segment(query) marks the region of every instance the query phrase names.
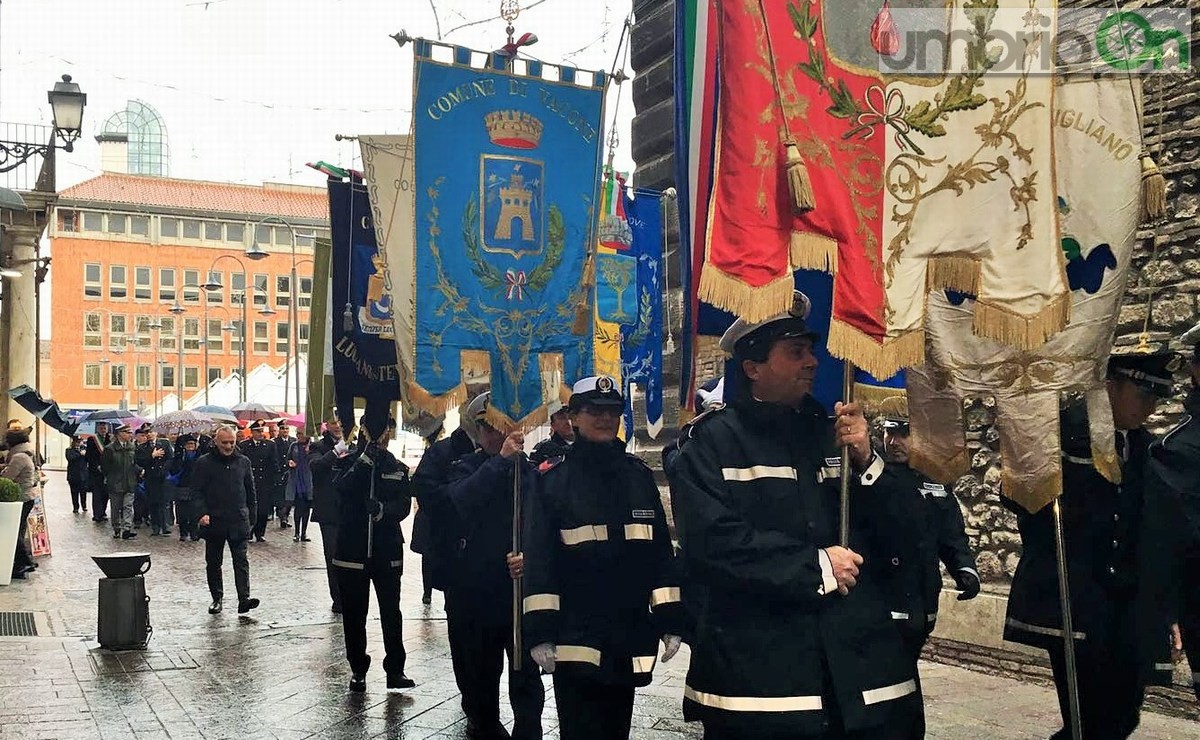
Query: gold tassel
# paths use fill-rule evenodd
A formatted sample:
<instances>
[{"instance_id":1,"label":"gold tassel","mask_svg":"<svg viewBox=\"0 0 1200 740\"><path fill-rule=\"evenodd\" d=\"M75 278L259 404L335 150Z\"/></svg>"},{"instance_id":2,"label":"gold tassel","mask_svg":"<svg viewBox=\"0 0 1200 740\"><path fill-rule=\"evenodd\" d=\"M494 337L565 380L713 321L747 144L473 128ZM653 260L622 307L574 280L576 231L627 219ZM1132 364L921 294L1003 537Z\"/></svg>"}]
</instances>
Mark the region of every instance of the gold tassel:
<instances>
[{"instance_id":1,"label":"gold tassel","mask_svg":"<svg viewBox=\"0 0 1200 740\"><path fill-rule=\"evenodd\" d=\"M589 253L585 261L582 273L581 286L582 296L576 307L576 313L572 328L572 334L579 336L583 336L591 333L593 313L592 297L595 284L595 268L593 255Z\"/></svg>"},{"instance_id":2,"label":"gold tassel","mask_svg":"<svg viewBox=\"0 0 1200 740\"><path fill-rule=\"evenodd\" d=\"M925 360L925 335L923 330L915 330L881 343L853 326L835 318L831 322L826 346L831 355L849 361L878 379L891 378L900 368L923 364Z\"/></svg>"},{"instance_id":3,"label":"gold tassel","mask_svg":"<svg viewBox=\"0 0 1200 740\"><path fill-rule=\"evenodd\" d=\"M792 209L798 216L815 208L815 197L807 168L795 142L790 140L786 144L786 169L789 188L792 201Z\"/></svg>"},{"instance_id":4,"label":"gold tassel","mask_svg":"<svg viewBox=\"0 0 1200 740\"><path fill-rule=\"evenodd\" d=\"M1142 181L1141 202L1143 219L1149 221L1157 220L1166 214L1166 179L1148 151L1143 151L1140 158L1142 174Z\"/></svg>"}]
</instances>

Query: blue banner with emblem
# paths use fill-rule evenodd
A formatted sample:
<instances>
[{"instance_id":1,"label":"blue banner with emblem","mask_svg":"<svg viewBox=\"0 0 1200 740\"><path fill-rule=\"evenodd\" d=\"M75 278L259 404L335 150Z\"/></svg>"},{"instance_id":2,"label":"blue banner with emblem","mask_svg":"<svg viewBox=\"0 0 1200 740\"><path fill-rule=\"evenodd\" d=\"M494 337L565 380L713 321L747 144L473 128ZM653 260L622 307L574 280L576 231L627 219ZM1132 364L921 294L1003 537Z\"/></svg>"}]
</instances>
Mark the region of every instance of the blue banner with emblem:
<instances>
[{"instance_id":1,"label":"blue banner with emblem","mask_svg":"<svg viewBox=\"0 0 1200 740\"><path fill-rule=\"evenodd\" d=\"M662 368L663 333L662 302L663 221L660 192L635 189L619 195L625 199L624 209L632 237L630 247L626 254L613 256L632 260L634 264L634 282L624 293L629 293L628 304L633 317L628 326L622 326L622 373L626 399L631 399L630 388L633 384L641 385L644 393L649 437L655 438L662 427L663 417ZM625 422L627 437L633 433L632 403L627 401ZM604 307L603 299L597 298L600 308Z\"/></svg>"},{"instance_id":2,"label":"blue banner with emblem","mask_svg":"<svg viewBox=\"0 0 1200 740\"><path fill-rule=\"evenodd\" d=\"M492 422L504 426L530 426L544 421L547 401L544 389L552 376L569 381L587 374L591 367L591 326L582 334L573 333L577 306L588 298L582 269L595 235L597 184L599 180L605 75L523 60L501 60L498 56L421 40L416 43L414 108L416 217L415 238L415 364L407 398L437 414L465 400L467 378L490 377Z\"/></svg>"}]
</instances>

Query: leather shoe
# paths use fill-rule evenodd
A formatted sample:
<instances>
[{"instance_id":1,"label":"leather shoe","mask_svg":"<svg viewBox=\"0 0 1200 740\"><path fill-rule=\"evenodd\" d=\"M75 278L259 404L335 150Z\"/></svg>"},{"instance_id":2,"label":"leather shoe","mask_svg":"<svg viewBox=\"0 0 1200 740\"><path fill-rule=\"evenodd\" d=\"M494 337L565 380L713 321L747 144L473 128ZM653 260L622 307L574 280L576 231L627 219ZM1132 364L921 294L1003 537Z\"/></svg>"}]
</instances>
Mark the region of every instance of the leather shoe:
<instances>
[{"instance_id":1,"label":"leather shoe","mask_svg":"<svg viewBox=\"0 0 1200 740\"><path fill-rule=\"evenodd\" d=\"M398 692L403 690L412 688L416 686L415 681L408 677L402 673L392 673L387 675L386 680L386 688L389 693Z\"/></svg>"},{"instance_id":2,"label":"leather shoe","mask_svg":"<svg viewBox=\"0 0 1200 740\"><path fill-rule=\"evenodd\" d=\"M217 614L221 612L223 607L222 601L221 599L217 599L213 601L208 610L208 614Z\"/></svg>"},{"instance_id":3,"label":"leather shoe","mask_svg":"<svg viewBox=\"0 0 1200 740\"><path fill-rule=\"evenodd\" d=\"M366 686L365 674L353 674L349 682L349 691L357 693L365 692Z\"/></svg>"},{"instance_id":4,"label":"leather shoe","mask_svg":"<svg viewBox=\"0 0 1200 740\"><path fill-rule=\"evenodd\" d=\"M260 603L260 600L256 598L250 598L245 600L239 601L237 613L244 614L258 607Z\"/></svg>"}]
</instances>

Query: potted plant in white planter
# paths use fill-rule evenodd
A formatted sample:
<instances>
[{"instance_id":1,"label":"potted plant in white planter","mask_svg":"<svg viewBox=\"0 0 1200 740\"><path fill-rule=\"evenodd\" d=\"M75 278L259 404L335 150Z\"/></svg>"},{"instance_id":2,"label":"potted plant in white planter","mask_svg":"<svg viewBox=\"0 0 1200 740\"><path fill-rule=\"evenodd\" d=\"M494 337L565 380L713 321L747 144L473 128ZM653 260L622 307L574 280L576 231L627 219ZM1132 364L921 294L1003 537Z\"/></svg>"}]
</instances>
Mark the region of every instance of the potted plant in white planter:
<instances>
[{"instance_id":1,"label":"potted plant in white planter","mask_svg":"<svg viewBox=\"0 0 1200 740\"><path fill-rule=\"evenodd\" d=\"M23 504L22 490L14 481L0 476L0 585L10 585Z\"/></svg>"}]
</instances>

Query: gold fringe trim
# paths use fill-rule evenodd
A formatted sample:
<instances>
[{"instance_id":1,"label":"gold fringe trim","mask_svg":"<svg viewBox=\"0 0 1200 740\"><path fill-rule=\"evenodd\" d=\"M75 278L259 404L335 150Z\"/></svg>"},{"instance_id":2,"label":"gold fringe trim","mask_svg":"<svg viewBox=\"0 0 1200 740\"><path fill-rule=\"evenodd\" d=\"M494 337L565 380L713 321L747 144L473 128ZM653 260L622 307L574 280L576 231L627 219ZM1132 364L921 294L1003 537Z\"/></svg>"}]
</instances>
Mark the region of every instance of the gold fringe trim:
<instances>
[{"instance_id":1,"label":"gold fringe trim","mask_svg":"<svg viewBox=\"0 0 1200 740\"><path fill-rule=\"evenodd\" d=\"M1141 212L1143 221L1153 221L1165 216L1167 204L1166 192L1167 184L1164 176L1153 159L1148 152L1143 152L1140 159L1142 183L1141 194Z\"/></svg>"},{"instance_id":2,"label":"gold fringe trim","mask_svg":"<svg viewBox=\"0 0 1200 740\"><path fill-rule=\"evenodd\" d=\"M935 481L951 486L961 477L970 473L970 457L965 447L949 459L933 455L926 451L917 443L917 439L915 435L910 438L910 444L908 464L912 467Z\"/></svg>"},{"instance_id":3,"label":"gold fringe trim","mask_svg":"<svg viewBox=\"0 0 1200 740\"><path fill-rule=\"evenodd\" d=\"M467 386L462 382L443 395L434 396L416 382L409 380L406 385L406 400L419 409L435 416L445 414L449 411L456 408L467 401Z\"/></svg>"},{"instance_id":4,"label":"gold fringe trim","mask_svg":"<svg viewBox=\"0 0 1200 740\"><path fill-rule=\"evenodd\" d=\"M875 416L894 413L905 418L909 418L907 393L906 389L877 386L855 382L854 399L863 406L864 412L867 416Z\"/></svg>"},{"instance_id":5,"label":"gold fringe trim","mask_svg":"<svg viewBox=\"0 0 1200 740\"><path fill-rule=\"evenodd\" d=\"M1035 315L1025 316L983 299L976 301L973 323L974 333L978 336L989 338L1025 351L1031 351L1040 347L1052 336L1063 329L1070 322L1071 308L1071 297L1069 293L1056 298Z\"/></svg>"},{"instance_id":6,"label":"gold fringe trim","mask_svg":"<svg viewBox=\"0 0 1200 740\"><path fill-rule=\"evenodd\" d=\"M1057 472L1042 480L1032 480L1010 475L1006 468L1002 468L1001 483L1001 488L1003 495L1021 506L1031 514L1035 514L1058 497L1062 489L1062 475L1060 466Z\"/></svg>"},{"instance_id":7,"label":"gold fringe trim","mask_svg":"<svg viewBox=\"0 0 1200 740\"><path fill-rule=\"evenodd\" d=\"M949 289L978 296L980 289L981 266L979 260L973 257L957 255L946 255L929 259L926 276L926 292Z\"/></svg>"},{"instance_id":8,"label":"gold fringe trim","mask_svg":"<svg viewBox=\"0 0 1200 740\"><path fill-rule=\"evenodd\" d=\"M1104 451L1093 445L1092 450L1093 467L1109 482L1115 484L1121 484L1123 476L1118 457L1114 451Z\"/></svg>"},{"instance_id":9,"label":"gold fringe trim","mask_svg":"<svg viewBox=\"0 0 1200 740\"><path fill-rule=\"evenodd\" d=\"M925 333L919 330L911 331L897 338L880 343L868 335L836 318L831 321L827 347L832 355L849 361L878 379L884 380L893 376L902 368L925 363Z\"/></svg>"},{"instance_id":10,"label":"gold fringe trim","mask_svg":"<svg viewBox=\"0 0 1200 740\"><path fill-rule=\"evenodd\" d=\"M704 264L698 290L701 300L730 312L752 324L788 311L793 304L794 280L790 272L760 287L753 287L734 277L723 273L711 264Z\"/></svg>"},{"instance_id":11,"label":"gold fringe trim","mask_svg":"<svg viewBox=\"0 0 1200 740\"><path fill-rule=\"evenodd\" d=\"M792 231L790 237L789 257L793 269L805 269L825 272L836 275L838 262L838 244L837 240L815 233L798 231Z\"/></svg>"},{"instance_id":12,"label":"gold fringe trim","mask_svg":"<svg viewBox=\"0 0 1200 740\"><path fill-rule=\"evenodd\" d=\"M501 412L489 403L483 419L492 427L507 434L517 430L525 432L549 422L548 406L544 404L538 407L528 414L516 420Z\"/></svg>"}]
</instances>

